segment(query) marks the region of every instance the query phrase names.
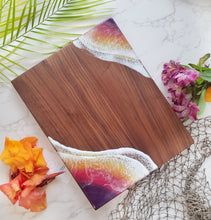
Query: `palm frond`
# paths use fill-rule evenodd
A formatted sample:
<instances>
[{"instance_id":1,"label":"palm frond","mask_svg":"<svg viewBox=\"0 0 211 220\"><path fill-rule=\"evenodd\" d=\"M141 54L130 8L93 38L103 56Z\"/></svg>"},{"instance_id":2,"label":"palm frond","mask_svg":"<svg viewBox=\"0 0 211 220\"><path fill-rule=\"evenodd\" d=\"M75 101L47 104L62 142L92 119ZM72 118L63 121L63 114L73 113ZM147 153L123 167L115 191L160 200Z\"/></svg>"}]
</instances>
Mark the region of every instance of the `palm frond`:
<instances>
[{"instance_id":1,"label":"palm frond","mask_svg":"<svg viewBox=\"0 0 211 220\"><path fill-rule=\"evenodd\" d=\"M5 80L12 79L24 71L40 61L82 34L90 28L106 17L110 16L114 8L114 0L0 0L0 78Z\"/></svg>"}]
</instances>

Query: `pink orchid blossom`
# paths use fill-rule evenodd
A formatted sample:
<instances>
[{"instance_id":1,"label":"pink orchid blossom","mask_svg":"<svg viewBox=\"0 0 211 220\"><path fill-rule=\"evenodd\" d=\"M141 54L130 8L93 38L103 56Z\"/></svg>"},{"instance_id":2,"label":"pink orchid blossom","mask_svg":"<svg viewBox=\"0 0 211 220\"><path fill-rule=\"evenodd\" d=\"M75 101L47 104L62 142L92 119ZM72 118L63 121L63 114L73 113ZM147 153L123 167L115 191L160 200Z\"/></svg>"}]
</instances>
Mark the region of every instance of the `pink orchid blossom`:
<instances>
[{"instance_id":1,"label":"pink orchid blossom","mask_svg":"<svg viewBox=\"0 0 211 220\"><path fill-rule=\"evenodd\" d=\"M180 73L178 73L175 77L175 82L178 86L185 87L191 84L196 81L199 76L199 72L195 71L196 70L186 69L184 72Z\"/></svg>"},{"instance_id":2,"label":"pink orchid blossom","mask_svg":"<svg viewBox=\"0 0 211 220\"><path fill-rule=\"evenodd\" d=\"M188 119L195 120L197 119L197 113L199 112L199 108L196 104L196 103L191 100L192 98L192 94L187 92L186 88L191 85L194 84L199 76L199 72L196 71L187 67L182 66L179 62L171 61L168 63L164 64L164 68L162 72L162 80L169 94L169 99L173 109L176 113L180 119L184 120Z\"/></svg>"},{"instance_id":3,"label":"pink orchid blossom","mask_svg":"<svg viewBox=\"0 0 211 220\"><path fill-rule=\"evenodd\" d=\"M168 83L172 82L176 85L180 87L185 87L191 84L196 81L196 80L199 76L199 72L196 71L187 67L182 66L179 62L171 61L168 63L164 64L164 68L162 74L162 80L164 84L164 85L168 85Z\"/></svg>"},{"instance_id":4,"label":"pink orchid blossom","mask_svg":"<svg viewBox=\"0 0 211 220\"><path fill-rule=\"evenodd\" d=\"M191 96L190 94L186 94L182 92L180 95L176 95L173 93L171 93L169 97L172 105L173 110L175 111L179 118L183 120L188 118L193 121L197 119L197 113L199 112L199 108L195 103L191 101Z\"/></svg>"}]
</instances>

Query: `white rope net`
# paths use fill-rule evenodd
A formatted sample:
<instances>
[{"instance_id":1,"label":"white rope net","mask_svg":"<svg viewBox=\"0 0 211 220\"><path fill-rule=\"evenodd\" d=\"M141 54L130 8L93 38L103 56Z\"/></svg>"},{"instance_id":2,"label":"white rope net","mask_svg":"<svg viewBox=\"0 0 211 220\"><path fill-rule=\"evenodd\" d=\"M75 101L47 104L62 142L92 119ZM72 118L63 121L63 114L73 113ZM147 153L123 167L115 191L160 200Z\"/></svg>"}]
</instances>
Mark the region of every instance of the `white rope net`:
<instances>
[{"instance_id":1,"label":"white rope net","mask_svg":"<svg viewBox=\"0 0 211 220\"><path fill-rule=\"evenodd\" d=\"M109 218L111 220L155 220L159 219L166 220L164 219L172 220L170 219L182 220L186 219L195 220L211 220L211 189L205 175L205 171L201 167L204 162L211 154L211 116L206 118L200 119L192 123L186 124L187 129L189 130L194 140L194 144L182 153L142 180L138 182L130 189L128 194L124 200L110 213Z\"/></svg>"}]
</instances>

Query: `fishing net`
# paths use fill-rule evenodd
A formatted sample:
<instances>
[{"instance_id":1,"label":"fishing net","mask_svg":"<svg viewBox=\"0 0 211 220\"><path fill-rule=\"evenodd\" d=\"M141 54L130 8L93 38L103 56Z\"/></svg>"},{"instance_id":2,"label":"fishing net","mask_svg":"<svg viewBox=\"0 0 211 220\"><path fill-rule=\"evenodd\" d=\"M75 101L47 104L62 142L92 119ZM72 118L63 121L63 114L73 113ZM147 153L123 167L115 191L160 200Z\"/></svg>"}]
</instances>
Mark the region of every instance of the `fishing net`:
<instances>
[{"instance_id":1,"label":"fishing net","mask_svg":"<svg viewBox=\"0 0 211 220\"><path fill-rule=\"evenodd\" d=\"M205 170L201 168L203 163L211 154L211 116L185 125L190 132L194 140L194 144L182 153L142 180L138 182L130 189L128 194L122 202L118 204L117 208L110 213L109 218L111 220L138 220L171 219L182 220L186 219L195 220L211 220L211 190L205 174Z\"/></svg>"}]
</instances>

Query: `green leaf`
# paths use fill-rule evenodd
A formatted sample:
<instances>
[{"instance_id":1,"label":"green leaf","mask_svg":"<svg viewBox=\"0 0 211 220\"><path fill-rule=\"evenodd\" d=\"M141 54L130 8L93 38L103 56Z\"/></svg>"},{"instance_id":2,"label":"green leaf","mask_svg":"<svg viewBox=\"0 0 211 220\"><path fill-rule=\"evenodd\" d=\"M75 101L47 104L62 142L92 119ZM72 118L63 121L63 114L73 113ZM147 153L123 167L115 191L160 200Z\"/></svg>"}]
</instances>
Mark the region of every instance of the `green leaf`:
<instances>
[{"instance_id":1,"label":"green leaf","mask_svg":"<svg viewBox=\"0 0 211 220\"><path fill-rule=\"evenodd\" d=\"M5 80L14 78L16 74L21 74L25 69L31 67L27 64L30 63L31 66L45 58L82 34L103 19L110 17L113 9L112 5L115 0L6 0L4 1L0 0L0 78Z\"/></svg>"},{"instance_id":2,"label":"green leaf","mask_svg":"<svg viewBox=\"0 0 211 220\"><path fill-rule=\"evenodd\" d=\"M209 76L201 75L201 78L206 81L211 82L211 76Z\"/></svg>"},{"instance_id":3,"label":"green leaf","mask_svg":"<svg viewBox=\"0 0 211 220\"><path fill-rule=\"evenodd\" d=\"M203 72L202 74L204 75L211 76L211 70L208 69L204 71Z\"/></svg>"},{"instance_id":4,"label":"green leaf","mask_svg":"<svg viewBox=\"0 0 211 220\"><path fill-rule=\"evenodd\" d=\"M206 106L205 97L206 92L206 88L204 88L201 93L198 103L198 105L200 109L199 114L198 112L198 116L201 116L204 112Z\"/></svg>"},{"instance_id":5,"label":"green leaf","mask_svg":"<svg viewBox=\"0 0 211 220\"><path fill-rule=\"evenodd\" d=\"M200 76L196 81L196 84L200 86L201 85L205 82L204 81Z\"/></svg>"},{"instance_id":6,"label":"green leaf","mask_svg":"<svg viewBox=\"0 0 211 220\"><path fill-rule=\"evenodd\" d=\"M200 72L207 71L211 71L211 68L205 67L200 67L200 66L195 64L189 63L188 65L196 70Z\"/></svg>"},{"instance_id":7,"label":"green leaf","mask_svg":"<svg viewBox=\"0 0 211 220\"><path fill-rule=\"evenodd\" d=\"M199 60L198 64L201 68L205 63L210 57L211 56L210 53L205 54L203 57L202 56Z\"/></svg>"},{"instance_id":8,"label":"green leaf","mask_svg":"<svg viewBox=\"0 0 211 220\"><path fill-rule=\"evenodd\" d=\"M207 82L211 82L211 70L206 70L208 71L205 71L201 73L200 72L200 77L204 80L209 81Z\"/></svg>"},{"instance_id":9,"label":"green leaf","mask_svg":"<svg viewBox=\"0 0 211 220\"><path fill-rule=\"evenodd\" d=\"M4 32L3 44L5 44L8 34L8 30L10 22L10 16L12 12L13 8L12 6L13 6L12 4L12 0L10 0L10 4L9 7L10 9L8 13L7 18L6 24Z\"/></svg>"},{"instance_id":10,"label":"green leaf","mask_svg":"<svg viewBox=\"0 0 211 220\"><path fill-rule=\"evenodd\" d=\"M188 65L198 71L200 70L200 66L195 64L189 63Z\"/></svg>"}]
</instances>

